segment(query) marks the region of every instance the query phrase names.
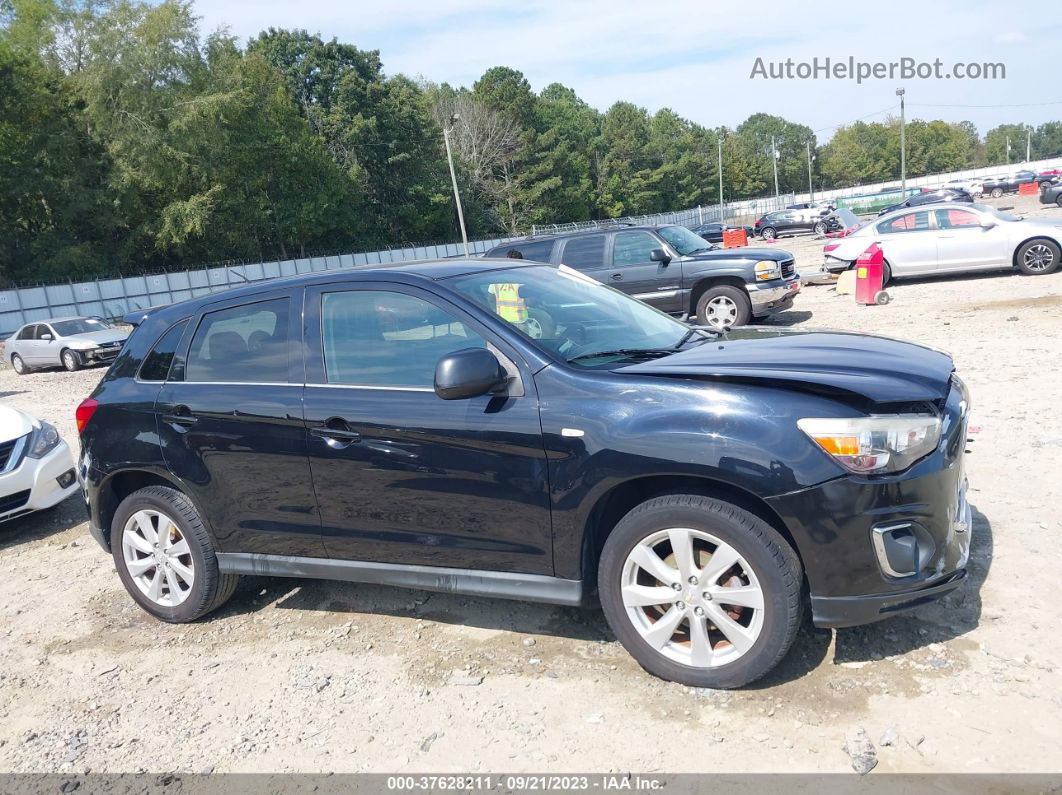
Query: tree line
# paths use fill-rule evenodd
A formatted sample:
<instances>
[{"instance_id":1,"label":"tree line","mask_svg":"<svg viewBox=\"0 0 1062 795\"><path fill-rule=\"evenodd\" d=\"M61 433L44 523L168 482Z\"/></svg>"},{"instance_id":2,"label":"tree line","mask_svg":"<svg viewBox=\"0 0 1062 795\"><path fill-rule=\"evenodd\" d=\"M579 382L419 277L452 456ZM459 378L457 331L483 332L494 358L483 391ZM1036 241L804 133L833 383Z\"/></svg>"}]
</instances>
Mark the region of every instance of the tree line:
<instances>
[{"instance_id":1,"label":"tree line","mask_svg":"<svg viewBox=\"0 0 1062 795\"><path fill-rule=\"evenodd\" d=\"M188 0L165 0L152 4L127 0L0 0L0 283L49 281L187 267L228 260L260 260L454 240L458 231L441 131L449 127L470 237L523 233L532 225L657 212L719 202L718 155L721 140L725 201L773 194L772 140L777 154L778 187L782 192L807 191L809 151L816 190L899 178L899 122L895 119L842 126L823 144L809 127L757 112L735 128L702 126L666 108L653 112L621 100L602 113L556 82L535 93L519 70L491 67L469 88L386 73L379 53L299 30L268 29L242 46L224 31L203 34ZM1062 123L1000 125L981 138L972 123L913 120L906 125L909 176L1003 163L1009 135L1012 161L1022 159L1029 133L1034 158L1062 154Z\"/></svg>"}]
</instances>

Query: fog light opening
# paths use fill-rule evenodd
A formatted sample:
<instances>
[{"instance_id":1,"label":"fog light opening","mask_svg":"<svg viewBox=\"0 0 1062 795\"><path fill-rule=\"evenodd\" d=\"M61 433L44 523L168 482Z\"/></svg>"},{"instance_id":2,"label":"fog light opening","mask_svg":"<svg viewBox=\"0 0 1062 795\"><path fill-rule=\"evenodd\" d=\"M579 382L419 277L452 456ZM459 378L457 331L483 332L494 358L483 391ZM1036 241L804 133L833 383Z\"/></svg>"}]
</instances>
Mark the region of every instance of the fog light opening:
<instances>
[{"instance_id":1,"label":"fog light opening","mask_svg":"<svg viewBox=\"0 0 1062 795\"><path fill-rule=\"evenodd\" d=\"M75 470L71 468L56 478L57 482L62 488L66 488L73 484L76 477Z\"/></svg>"},{"instance_id":2,"label":"fog light opening","mask_svg":"<svg viewBox=\"0 0 1062 795\"><path fill-rule=\"evenodd\" d=\"M919 533L911 523L901 523L880 526L873 528L872 536L875 552L882 571L891 578L904 578L914 576L919 572L923 561L928 561L932 556L934 544L931 539L923 537L925 532Z\"/></svg>"}]
</instances>

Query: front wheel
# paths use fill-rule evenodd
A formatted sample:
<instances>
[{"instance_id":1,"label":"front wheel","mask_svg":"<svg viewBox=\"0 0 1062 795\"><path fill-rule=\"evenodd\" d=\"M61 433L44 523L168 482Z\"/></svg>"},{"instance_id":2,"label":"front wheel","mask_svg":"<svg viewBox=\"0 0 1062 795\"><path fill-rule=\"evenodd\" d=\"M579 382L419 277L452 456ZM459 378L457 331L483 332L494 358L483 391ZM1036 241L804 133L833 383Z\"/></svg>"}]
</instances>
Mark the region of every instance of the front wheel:
<instances>
[{"instance_id":1,"label":"front wheel","mask_svg":"<svg viewBox=\"0 0 1062 795\"><path fill-rule=\"evenodd\" d=\"M819 222L814 225L813 230L814 234L821 236L826 233L826 223Z\"/></svg>"},{"instance_id":2,"label":"front wheel","mask_svg":"<svg viewBox=\"0 0 1062 795\"><path fill-rule=\"evenodd\" d=\"M1048 239L1036 239L1023 244L1018 250L1016 256L1017 265L1022 272L1028 275L1043 275L1051 273L1058 269L1060 262L1060 250L1059 245Z\"/></svg>"},{"instance_id":3,"label":"front wheel","mask_svg":"<svg viewBox=\"0 0 1062 795\"><path fill-rule=\"evenodd\" d=\"M701 325L721 329L748 324L751 318L751 302L745 290L731 285L720 285L707 289L698 300L696 308L697 321Z\"/></svg>"},{"instance_id":4,"label":"front wheel","mask_svg":"<svg viewBox=\"0 0 1062 795\"><path fill-rule=\"evenodd\" d=\"M62 353L61 358L62 364L66 370L72 372L80 370L83 364L79 354L75 351L66 348Z\"/></svg>"},{"instance_id":5,"label":"front wheel","mask_svg":"<svg viewBox=\"0 0 1062 795\"><path fill-rule=\"evenodd\" d=\"M778 533L760 518L729 503L698 495L674 495L654 498L636 507L621 520L606 540L599 566L599 592L606 619L622 645L649 672L662 678L695 687L734 688L753 682L772 670L788 652L799 629L803 607L801 597L802 569L797 555Z\"/></svg>"},{"instance_id":6,"label":"front wheel","mask_svg":"<svg viewBox=\"0 0 1062 795\"><path fill-rule=\"evenodd\" d=\"M157 618L170 623L190 622L214 610L230 598L239 579L238 575L220 573L213 544L196 509L183 493L169 487L151 486L132 493L119 504L111 526L111 544L114 561L123 585L140 607Z\"/></svg>"},{"instance_id":7,"label":"front wheel","mask_svg":"<svg viewBox=\"0 0 1062 795\"><path fill-rule=\"evenodd\" d=\"M772 239L776 239L776 230L771 227L765 227L761 232L761 239L766 240Z\"/></svg>"}]
</instances>

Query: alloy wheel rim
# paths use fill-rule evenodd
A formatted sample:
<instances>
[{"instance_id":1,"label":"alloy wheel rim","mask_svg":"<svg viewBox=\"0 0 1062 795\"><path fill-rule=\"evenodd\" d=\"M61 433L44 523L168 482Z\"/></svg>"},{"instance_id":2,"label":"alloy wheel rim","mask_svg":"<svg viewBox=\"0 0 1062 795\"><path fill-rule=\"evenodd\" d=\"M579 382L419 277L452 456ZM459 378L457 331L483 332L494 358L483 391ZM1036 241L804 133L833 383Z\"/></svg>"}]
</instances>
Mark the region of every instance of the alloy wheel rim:
<instances>
[{"instance_id":1,"label":"alloy wheel rim","mask_svg":"<svg viewBox=\"0 0 1062 795\"><path fill-rule=\"evenodd\" d=\"M1030 271L1040 272L1049 269L1054 261L1054 253L1046 244L1036 244L1027 249L1023 258L1026 266Z\"/></svg>"},{"instance_id":2,"label":"alloy wheel rim","mask_svg":"<svg viewBox=\"0 0 1062 795\"><path fill-rule=\"evenodd\" d=\"M687 528L669 528L652 533L636 545L627 556L621 575L621 596L627 616L644 641L662 655L675 662L697 668L714 668L734 662L746 654L756 643L762 631L764 619L764 598L762 589L753 569L736 549L708 532Z\"/></svg>"},{"instance_id":3,"label":"alloy wheel rim","mask_svg":"<svg viewBox=\"0 0 1062 795\"><path fill-rule=\"evenodd\" d=\"M737 317L738 307L734 301L725 296L718 296L707 303L706 319L709 325L718 328L726 328L732 326Z\"/></svg>"},{"instance_id":4,"label":"alloy wheel rim","mask_svg":"<svg viewBox=\"0 0 1062 795\"><path fill-rule=\"evenodd\" d=\"M152 602L162 607L176 607L185 601L190 593L195 579L194 564L187 539L173 520L161 512L153 509L143 509L133 514L125 524L122 537L123 558L127 571L139 590Z\"/></svg>"}]
</instances>

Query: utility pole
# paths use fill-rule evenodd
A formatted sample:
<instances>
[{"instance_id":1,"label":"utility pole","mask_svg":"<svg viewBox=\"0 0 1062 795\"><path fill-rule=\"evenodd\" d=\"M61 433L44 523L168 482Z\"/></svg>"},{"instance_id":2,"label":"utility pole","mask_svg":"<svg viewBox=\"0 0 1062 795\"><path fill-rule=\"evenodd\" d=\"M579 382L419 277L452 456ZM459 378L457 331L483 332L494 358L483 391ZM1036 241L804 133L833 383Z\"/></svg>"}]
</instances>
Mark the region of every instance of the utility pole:
<instances>
[{"instance_id":1,"label":"utility pole","mask_svg":"<svg viewBox=\"0 0 1062 795\"><path fill-rule=\"evenodd\" d=\"M901 177L901 192L906 193L906 158L905 135L905 89L901 88L897 88L896 93L900 98L900 117L901 121L900 134Z\"/></svg>"},{"instance_id":2,"label":"utility pole","mask_svg":"<svg viewBox=\"0 0 1062 795\"><path fill-rule=\"evenodd\" d=\"M779 188L777 168L777 163L779 156L779 154L776 147L775 136L771 135L771 148L772 162L774 173L775 192L776 200L779 198Z\"/></svg>"},{"instance_id":3,"label":"utility pole","mask_svg":"<svg viewBox=\"0 0 1062 795\"><path fill-rule=\"evenodd\" d=\"M1027 140L1026 159L1026 163L1031 162L1031 127L1027 131Z\"/></svg>"},{"instance_id":4,"label":"utility pole","mask_svg":"<svg viewBox=\"0 0 1062 795\"><path fill-rule=\"evenodd\" d=\"M1009 133L1006 137L1006 160L1008 167L1010 164L1010 155L1011 147Z\"/></svg>"},{"instance_id":5,"label":"utility pole","mask_svg":"<svg viewBox=\"0 0 1062 795\"><path fill-rule=\"evenodd\" d=\"M720 214L719 221L721 224L725 223L723 201L723 180L722 157L722 149L723 141L721 132L718 137L718 171L719 193L719 200Z\"/></svg>"},{"instance_id":6,"label":"utility pole","mask_svg":"<svg viewBox=\"0 0 1062 795\"><path fill-rule=\"evenodd\" d=\"M810 140L806 142L809 188L809 203L814 202L814 194L812 174L812 162L813 158L811 154L810 145Z\"/></svg>"},{"instance_id":7,"label":"utility pole","mask_svg":"<svg viewBox=\"0 0 1062 795\"><path fill-rule=\"evenodd\" d=\"M458 114L453 114L450 118L448 124L444 125L443 131L444 135L444 141L452 183L465 255L466 257L470 256L468 241L463 215L463 211L456 178L449 137L449 132L452 126L459 118Z\"/></svg>"}]
</instances>

